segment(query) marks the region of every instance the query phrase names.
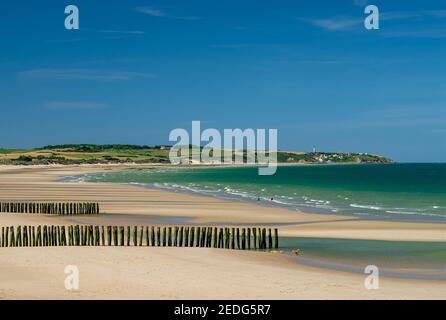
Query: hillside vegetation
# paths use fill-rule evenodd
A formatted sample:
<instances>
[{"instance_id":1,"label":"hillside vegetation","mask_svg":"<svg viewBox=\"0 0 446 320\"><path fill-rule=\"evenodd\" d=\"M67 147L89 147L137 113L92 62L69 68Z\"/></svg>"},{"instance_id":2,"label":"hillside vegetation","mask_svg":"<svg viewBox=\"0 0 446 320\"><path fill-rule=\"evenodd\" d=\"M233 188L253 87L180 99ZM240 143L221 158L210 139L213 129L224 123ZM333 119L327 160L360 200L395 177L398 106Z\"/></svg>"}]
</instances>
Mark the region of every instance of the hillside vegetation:
<instances>
[{"instance_id":1,"label":"hillside vegetation","mask_svg":"<svg viewBox=\"0 0 446 320\"><path fill-rule=\"evenodd\" d=\"M169 146L145 146L112 144L114 145L74 144L67 144L65 145L52 145L28 150L14 149L0 149L0 164L26 165L37 164L96 164L119 163L170 163L169 158ZM298 152L278 151L277 158L279 163L389 163L394 162L390 159L382 156L361 153L335 152ZM247 155L246 150L243 154L246 160Z\"/></svg>"}]
</instances>

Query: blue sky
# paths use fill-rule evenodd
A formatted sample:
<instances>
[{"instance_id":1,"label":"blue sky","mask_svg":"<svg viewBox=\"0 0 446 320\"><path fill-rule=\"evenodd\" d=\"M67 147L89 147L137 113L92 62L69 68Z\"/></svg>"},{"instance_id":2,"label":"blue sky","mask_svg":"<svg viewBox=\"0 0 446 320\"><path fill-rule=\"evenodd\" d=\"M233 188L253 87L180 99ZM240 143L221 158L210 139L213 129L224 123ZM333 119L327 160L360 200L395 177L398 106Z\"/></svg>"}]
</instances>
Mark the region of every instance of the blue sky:
<instances>
[{"instance_id":1,"label":"blue sky","mask_svg":"<svg viewBox=\"0 0 446 320\"><path fill-rule=\"evenodd\" d=\"M189 129L192 120L200 120L204 128L277 128L279 132L279 148L293 150L311 150L313 146L325 151L351 151L383 154L400 161L446 161L446 1L368 1L364 0L318 1L201 0L125 1L74 0L70 1L18 1L0 3L0 106L1 110L0 147L31 147L63 143L108 143L167 144L170 130L177 128ZM364 8L368 2L377 5L381 13L380 30L366 30L363 25ZM70 31L64 29L64 7L69 4L78 5L80 12L80 30Z\"/></svg>"}]
</instances>

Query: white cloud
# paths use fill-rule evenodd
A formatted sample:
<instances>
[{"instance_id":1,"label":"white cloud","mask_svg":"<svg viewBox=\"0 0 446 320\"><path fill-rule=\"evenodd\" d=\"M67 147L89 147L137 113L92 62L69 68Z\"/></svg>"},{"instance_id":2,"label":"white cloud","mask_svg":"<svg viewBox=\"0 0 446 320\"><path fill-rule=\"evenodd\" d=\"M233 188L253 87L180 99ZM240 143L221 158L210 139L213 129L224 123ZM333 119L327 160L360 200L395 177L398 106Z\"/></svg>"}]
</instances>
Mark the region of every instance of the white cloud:
<instances>
[{"instance_id":1,"label":"white cloud","mask_svg":"<svg viewBox=\"0 0 446 320\"><path fill-rule=\"evenodd\" d=\"M142 13L157 17L165 17L166 15L164 12L158 9L153 9L155 8L144 6L146 7L139 7L135 8L135 10L141 13Z\"/></svg>"},{"instance_id":2,"label":"white cloud","mask_svg":"<svg viewBox=\"0 0 446 320\"><path fill-rule=\"evenodd\" d=\"M352 30L357 27L362 25L365 17L365 15L357 17L346 16L342 17L342 16L326 18L313 18L297 17L296 19L310 24L328 31L343 31ZM383 12L380 13L380 20L385 21L398 20L411 19L438 18L442 18L446 17L446 10L428 10L424 11L419 11L415 12L405 11Z\"/></svg>"},{"instance_id":3,"label":"white cloud","mask_svg":"<svg viewBox=\"0 0 446 320\"><path fill-rule=\"evenodd\" d=\"M147 6L142 6L144 7L137 7L134 9L138 12L149 15L155 17L163 18L167 18L183 20L200 20L203 18L192 16L182 16L172 15L167 13L163 11L162 10Z\"/></svg>"},{"instance_id":4,"label":"white cloud","mask_svg":"<svg viewBox=\"0 0 446 320\"><path fill-rule=\"evenodd\" d=\"M315 19L297 18L300 20L329 31L346 30L352 29L353 27L358 26L363 22L363 18L340 17L332 17L334 18L320 19Z\"/></svg>"}]
</instances>

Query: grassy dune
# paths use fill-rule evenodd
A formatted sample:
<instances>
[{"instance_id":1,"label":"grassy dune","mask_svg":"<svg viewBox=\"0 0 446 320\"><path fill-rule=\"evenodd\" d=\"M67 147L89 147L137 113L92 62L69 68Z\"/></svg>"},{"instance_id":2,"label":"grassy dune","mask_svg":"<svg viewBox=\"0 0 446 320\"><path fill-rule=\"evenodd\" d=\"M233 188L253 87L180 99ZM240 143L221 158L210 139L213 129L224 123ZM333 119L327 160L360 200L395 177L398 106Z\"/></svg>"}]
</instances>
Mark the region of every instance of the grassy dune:
<instances>
[{"instance_id":1,"label":"grassy dune","mask_svg":"<svg viewBox=\"0 0 446 320\"><path fill-rule=\"evenodd\" d=\"M74 144L72 145L62 145L48 146L27 150L23 149L0 149L0 164L18 164L22 165L33 164L74 164L113 163L169 163L169 147L157 146L117 145L106 145ZM278 151L277 158L279 163L389 163L394 162L390 159L382 156L361 153L337 152L318 152L312 153L300 152ZM245 158L248 153L243 152Z\"/></svg>"}]
</instances>

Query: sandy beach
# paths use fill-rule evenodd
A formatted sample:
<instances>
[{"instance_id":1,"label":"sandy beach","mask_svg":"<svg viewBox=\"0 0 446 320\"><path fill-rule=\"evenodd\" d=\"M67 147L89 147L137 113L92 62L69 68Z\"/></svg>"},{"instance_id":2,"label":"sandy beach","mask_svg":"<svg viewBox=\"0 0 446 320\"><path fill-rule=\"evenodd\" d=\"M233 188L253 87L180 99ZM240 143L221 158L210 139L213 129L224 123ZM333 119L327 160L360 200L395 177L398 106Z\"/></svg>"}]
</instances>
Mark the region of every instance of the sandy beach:
<instances>
[{"instance_id":1,"label":"sandy beach","mask_svg":"<svg viewBox=\"0 0 446 320\"><path fill-rule=\"evenodd\" d=\"M403 279L380 277L380 290L365 290L364 283L365 275L355 274L299 265L282 253L244 252L227 250L192 248L0 248L0 299L9 299L224 299L446 299L446 283L438 280L425 280ZM277 225L281 236L316 237L325 238L446 242L446 224L379 221L367 221L350 217L307 213L237 201L227 201L216 198L147 188L132 185L76 183L61 181L62 177L104 170L121 170L119 166L56 166L52 167L0 167L0 201L98 201L104 214L98 217L55 217L19 214L0 214L0 225L66 224L81 223L108 223L112 221L121 224L160 224ZM80 270L80 290L75 292L64 290L64 269L66 265L77 265Z\"/></svg>"}]
</instances>

